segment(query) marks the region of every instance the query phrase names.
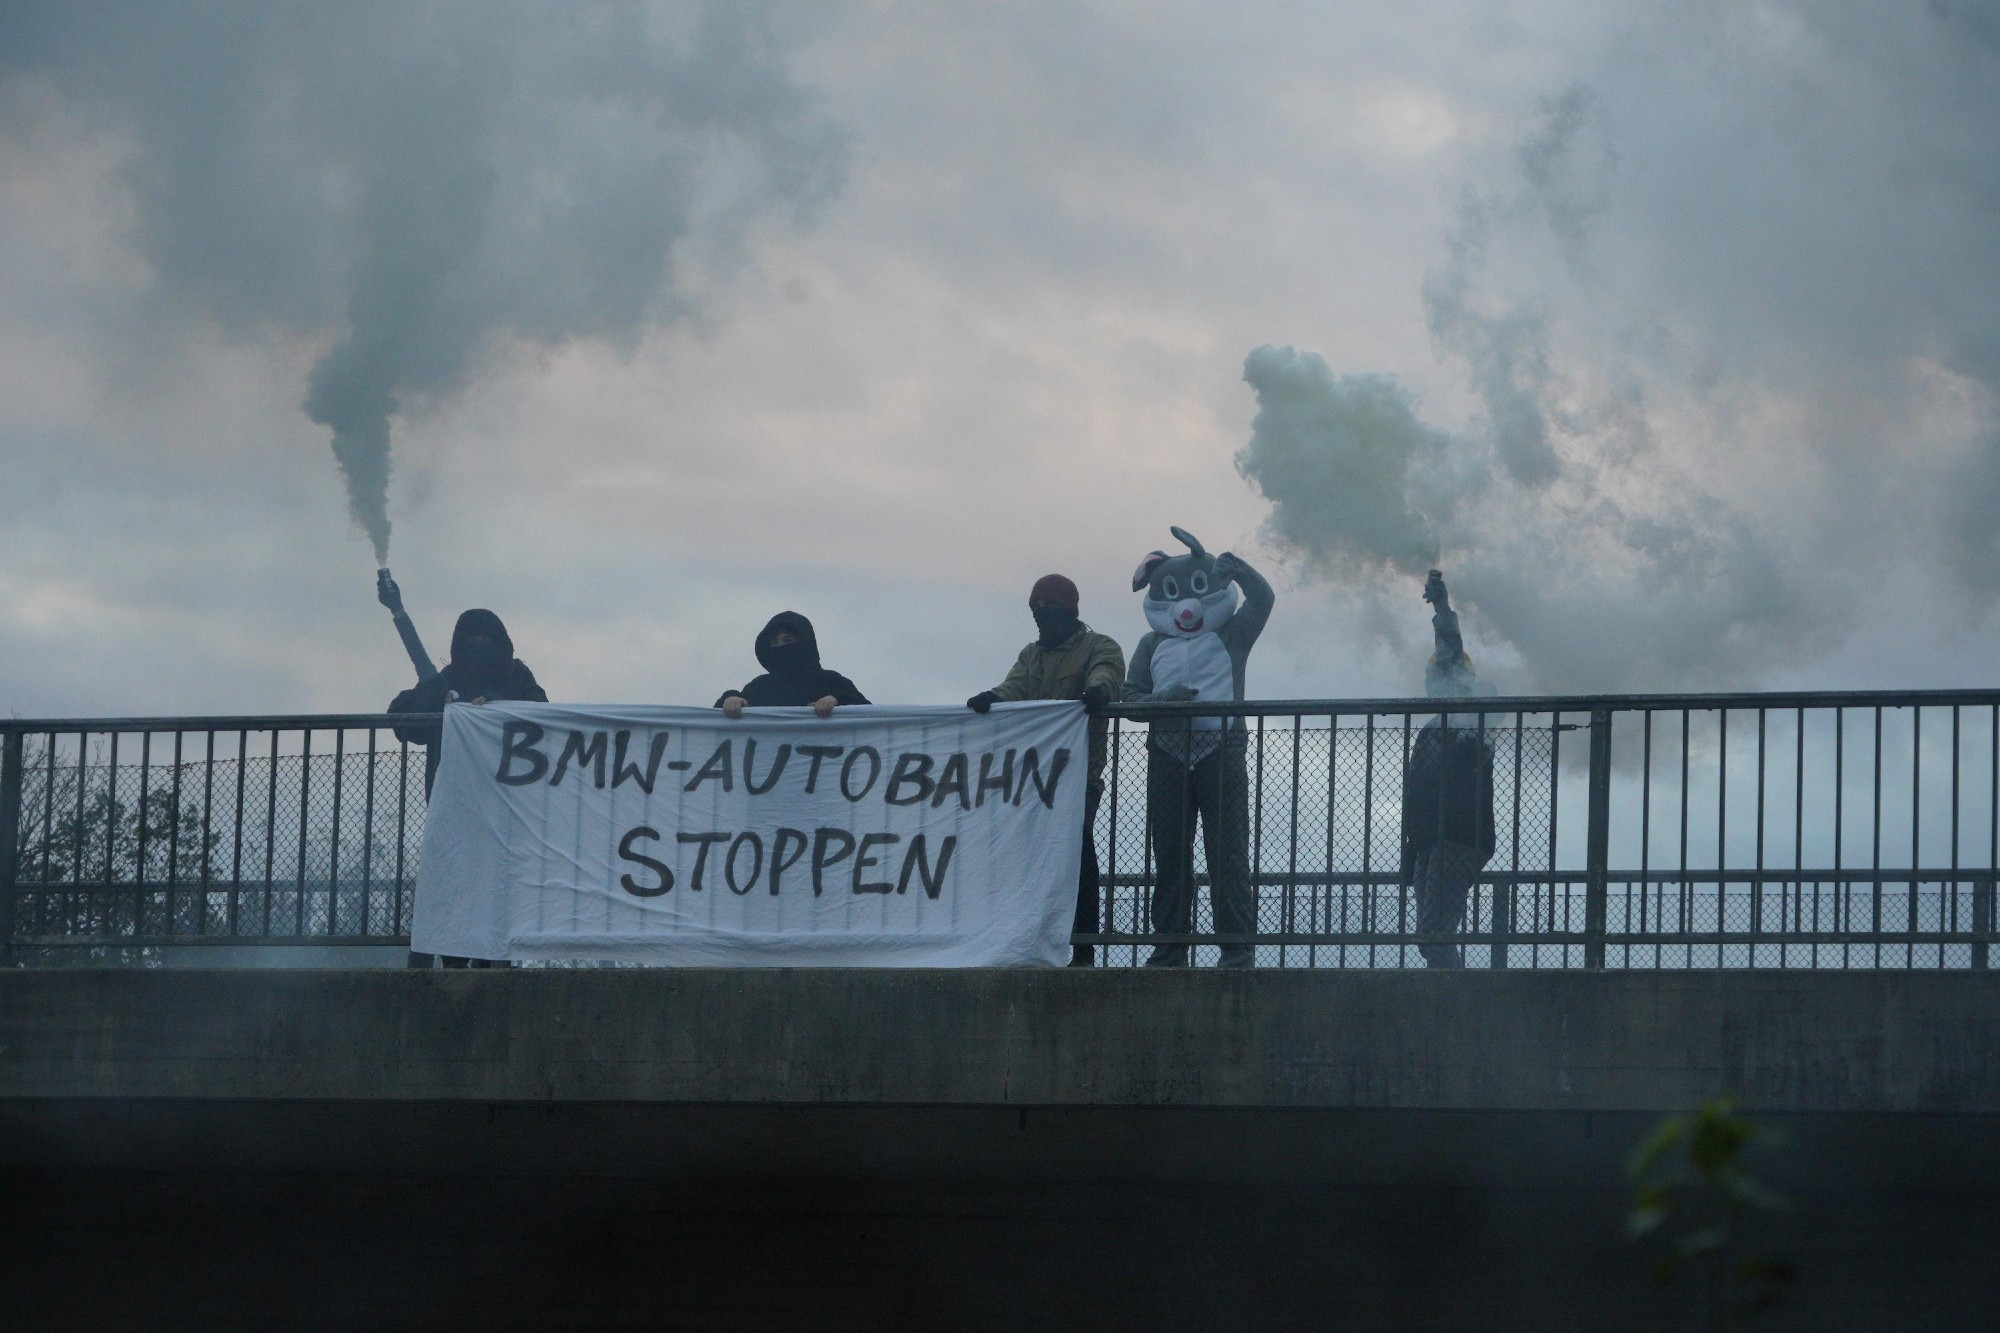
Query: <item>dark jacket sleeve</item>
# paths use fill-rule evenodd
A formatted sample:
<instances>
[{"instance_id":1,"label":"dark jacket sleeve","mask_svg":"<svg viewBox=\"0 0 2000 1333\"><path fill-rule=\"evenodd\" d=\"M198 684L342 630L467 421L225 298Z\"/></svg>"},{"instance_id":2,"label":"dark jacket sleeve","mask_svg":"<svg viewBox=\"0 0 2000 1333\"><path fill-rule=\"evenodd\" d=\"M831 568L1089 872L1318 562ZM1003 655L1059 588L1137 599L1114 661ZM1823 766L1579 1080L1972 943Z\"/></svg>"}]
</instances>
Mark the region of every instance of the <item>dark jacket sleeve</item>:
<instances>
[{"instance_id":1,"label":"dark jacket sleeve","mask_svg":"<svg viewBox=\"0 0 2000 1333\"><path fill-rule=\"evenodd\" d=\"M839 705L866 705L870 702L847 677L836 672L827 671L826 676L826 691L833 696Z\"/></svg>"},{"instance_id":2,"label":"dark jacket sleeve","mask_svg":"<svg viewBox=\"0 0 2000 1333\"><path fill-rule=\"evenodd\" d=\"M448 687L441 675L398 693L386 708L390 714L407 713L424 714L441 712L444 705L444 696ZM438 741L441 729L437 722L397 724L393 728L394 733L401 741L429 745Z\"/></svg>"},{"instance_id":3,"label":"dark jacket sleeve","mask_svg":"<svg viewBox=\"0 0 2000 1333\"><path fill-rule=\"evenodd\" d=\"M514 664L517 670L512 686L515 692L513 696L514 701L531 702L548 702L548 696L526 664L516 659Z\"/></svg>"}]
</instances>

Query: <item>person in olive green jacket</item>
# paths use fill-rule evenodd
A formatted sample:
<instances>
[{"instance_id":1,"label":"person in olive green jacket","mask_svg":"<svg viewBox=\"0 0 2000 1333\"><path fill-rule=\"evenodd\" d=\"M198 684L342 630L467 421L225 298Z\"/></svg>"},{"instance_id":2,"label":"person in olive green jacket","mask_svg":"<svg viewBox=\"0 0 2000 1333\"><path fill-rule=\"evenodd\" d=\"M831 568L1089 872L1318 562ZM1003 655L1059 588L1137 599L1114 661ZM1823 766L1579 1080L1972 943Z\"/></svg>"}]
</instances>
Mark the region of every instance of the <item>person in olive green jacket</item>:
<instances>
[{"instance_id":1,"label":"person in olive green jacket","mask_svg":"<svg viewBox=\"0 0 2000 1333\"><path fill-rule=\"evenodd\" d=\"M1086 787L1085 823L1074 933L1093 934L1098 931L1100 874L1094 838L1095 815L1102 795L1109 726L1098 710L1119 697L1125 674L1124 654L1117 641L1092 630L1080 620L1080 596L1075 583L1060 574L1050 574L1035 582L1028 603L1038 629L1037 640L1025 646L1001 685L968 698L968 707L984 715L994 703L1033 700L1081 700L1092 715L1089 726L1089 775ZM1071 966L1093 966L1095 954L1089 945L1074 945Z\"/></svg>"}]
</instances>

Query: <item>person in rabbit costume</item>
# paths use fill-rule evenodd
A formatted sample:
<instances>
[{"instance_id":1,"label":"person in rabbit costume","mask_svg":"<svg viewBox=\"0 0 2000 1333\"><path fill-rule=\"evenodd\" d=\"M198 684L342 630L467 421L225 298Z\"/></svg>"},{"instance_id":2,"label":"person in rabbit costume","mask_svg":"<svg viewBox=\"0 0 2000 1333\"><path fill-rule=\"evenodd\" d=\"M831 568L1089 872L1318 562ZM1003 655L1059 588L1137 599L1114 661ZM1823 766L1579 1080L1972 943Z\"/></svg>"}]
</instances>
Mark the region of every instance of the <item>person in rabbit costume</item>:
<instances>
[{"instance_id":1,"label":"person in rabbit costume","mask_svg":"<svg viewBox=\"0 0 2000 1333\"><path fill-rule=\"evenodd\" d=\"M1199 818L1211 881L1211 905L1218 934L1252 934L1256 925L1255 903L1249 879L1246 733L1240 718L1191 717L1153 722L1148 737L1148 809L1157 875L1152 914L1154 932L1182 935L1190 930L1193 902L1193 834ZM1276 597L1266 580L1235 554L1209 555L1197 539L1175 526L1170 533L1190 549L1185 556L1151 551L1134 573L1133 591L1145 590L1143 605L1150 628L1133 652L1122 696L1125 702L1232 701L1243 699L1247 660L1271 613ZM1185 944L1161 944L1152 950L1147 966L1186 966L1190 954ZM1221 967L1249 967L1254 961L1254 947L1238 943L1221 948Z\"/></svg>"}]
</instances>

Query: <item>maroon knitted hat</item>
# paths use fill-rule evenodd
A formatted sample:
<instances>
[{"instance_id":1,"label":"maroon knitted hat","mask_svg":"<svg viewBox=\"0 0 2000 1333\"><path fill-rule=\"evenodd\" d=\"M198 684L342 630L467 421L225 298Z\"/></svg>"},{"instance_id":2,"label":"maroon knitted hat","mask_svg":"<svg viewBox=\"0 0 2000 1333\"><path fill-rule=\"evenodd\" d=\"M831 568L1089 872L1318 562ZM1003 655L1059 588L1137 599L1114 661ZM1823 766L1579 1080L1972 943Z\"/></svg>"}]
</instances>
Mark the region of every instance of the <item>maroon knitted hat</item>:
<instances>
[{"instance_id":1,"label":"maroon knitted hat","mask_svg":"<svg viewBox=\"0 0 2000 1333\"><path fill-rule=\"evenodd\" d=\"M1059 574L1049 574L1041 578L1034 584L1030 594L1029 604L1051 603L1063 606L1073 614L1080 614L1080 596L1076 585L1069 579Z\"/></svg>"}]
</instances>

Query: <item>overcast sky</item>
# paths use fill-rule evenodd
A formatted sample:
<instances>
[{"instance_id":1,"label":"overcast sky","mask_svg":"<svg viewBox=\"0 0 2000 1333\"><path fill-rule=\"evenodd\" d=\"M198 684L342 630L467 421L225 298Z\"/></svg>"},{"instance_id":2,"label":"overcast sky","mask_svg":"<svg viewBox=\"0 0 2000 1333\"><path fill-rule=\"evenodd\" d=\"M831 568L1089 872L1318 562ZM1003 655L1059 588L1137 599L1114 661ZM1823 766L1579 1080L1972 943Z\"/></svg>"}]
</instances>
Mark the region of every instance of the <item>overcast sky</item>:
<instances>
[{"instance_id":1,"label":"overcast sky","mask_svg":"<svg viewBox=\"0 0 2000 1333\"><path fill-rule=\"evenodd\" d=\"M1453 580L1475 659L1503 690L1989 684L2000 637L2000 447L2000 22L1989 4L1500 4L806 4L765 8L13 3L0 12L0 706L19 716L375 709L408 682L364 533L386 420L388 556L435 655L462 607L492 606L555 698L701 704L755 672L750 638L781 608L814 618L826 660L879 701L952 702L995 683L1031 631L1026 589L1052 569L1081 585L1085 619L1131 646L1145 627L1128 575L1175 523L1265 569L1281 600L1248 675L1259 697L1413 693L1429 641L1420 570L1435 554Z\"/></svg>"}]
</instances>

